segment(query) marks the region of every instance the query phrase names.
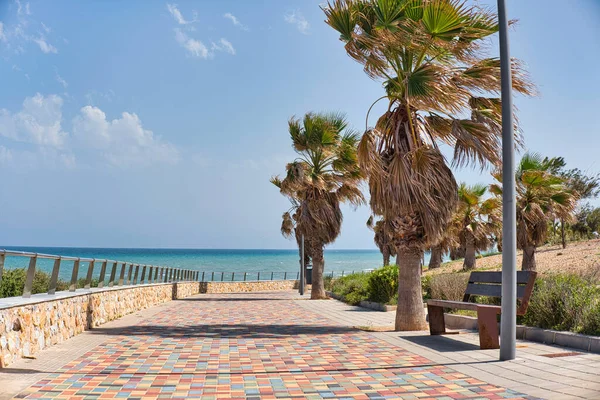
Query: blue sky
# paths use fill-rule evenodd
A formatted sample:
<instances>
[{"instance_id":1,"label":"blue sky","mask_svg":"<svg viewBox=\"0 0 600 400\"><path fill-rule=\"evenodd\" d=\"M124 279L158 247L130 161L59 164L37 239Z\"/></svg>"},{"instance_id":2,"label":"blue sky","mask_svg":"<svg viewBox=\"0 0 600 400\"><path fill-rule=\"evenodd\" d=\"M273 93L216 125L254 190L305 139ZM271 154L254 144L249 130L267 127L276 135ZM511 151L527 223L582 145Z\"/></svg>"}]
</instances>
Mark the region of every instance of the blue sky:
<instances>
[{"instance_id":1,"label":"blue sky","mask_svg":"<svg viewBox=\"0 0 600 400\"><path fill-rule=\"evenodd\" d=\"M294 158L285 126L289 117L310 111L343 110L356 129L363 129L366 110L382 93L381 84L369 79L358 64L347 57L335 32L326 25L318 1L274 0L261 2L233 1L180 1L173 3L154 1L0 1L0 245L232 248L291 248L294 244L279 235L280 217L289 204L267 180L274 174L282 173L285 163ZM513 55L525 61L541 95L533 99L515 98L528 149L550 156L565 156L569 166L597 172L600 143L600 76L600 4L595 0L562 1L554 0L508 0L509 16L520 20L511 33ZM364 226L370 211L366 206L356 211L345 209L343 232L333 248L372 248L372 233ZM487 183L489 176L469 169L456 172L459 180ZM493 6L496 1L480 1Z\"/></svg>"}]
</instances>

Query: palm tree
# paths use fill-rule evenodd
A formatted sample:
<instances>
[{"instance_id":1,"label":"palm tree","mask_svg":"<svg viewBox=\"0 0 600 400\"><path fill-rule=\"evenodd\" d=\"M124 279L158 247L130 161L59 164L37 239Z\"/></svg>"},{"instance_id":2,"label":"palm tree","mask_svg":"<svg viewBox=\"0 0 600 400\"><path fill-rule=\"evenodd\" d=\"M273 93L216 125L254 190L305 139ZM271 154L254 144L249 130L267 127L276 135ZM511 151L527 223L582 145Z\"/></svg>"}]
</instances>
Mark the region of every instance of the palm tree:
<instances>
[{"instance_id":1,"label":"palm tree","mask_svg":"<svg viewBox=\"0 0 600 400\"><path fill-rule=\"evenodd\" d=\"M383 265L385 266L390 264L390 257L396 257L396 250L393 243L393 233L392 231L393 227L384 219L380 219L373 224L374 218L372 215L367 222L367 226L375 232L374 239L375 244L378 246L383 257Z\"/></svg>"},{"instance_id":2,"label":"palm tree","mask_svg":"<svg viewBox=\"0 0 600 400\"><path fill-rule=\"evenodd\" d=\"M493 235L501 229L501 203L498 198L492 197L484 200L484 197L487 192L487 186L479 184L469 186L463 183L459 186L458 193L458 207L455 216L455 223L458 231L460 244L465 250L465 256L463 266L463 270L467 271L476 268L476 252L489 249L493 241Z\"/></svg>"},{"instance_id":3,"label":"palm tree","mask_svg":"<svg viewBox=\"0 0 600 400\"><path fill-rule=\"evenodd\" d=\"M322 8L328 24L338 32L350 57L362 64L369 77L383 81L388 107L372 129L367 129L359 144L359 163L368 180L372 212L390 221L393 228L395 245L400 265L396 330L418 330L426 328L421 288L420 264L424 250L439 242L455 209L457 198L457 186L453 174L439 148L440 143L445 143L453 149L453 164L459 166L474 162L483 166L499 163L501 148L500 59L488 57L484 51L485 39L498 31L497 16L491 12L477 6L468 6L459 0L333 0ZM534 90L516 59L513 63L513 83L515 90L528 94ZM470 112L470 119L461 117Z\"/></svg>"},{"instance_id":4,"label":"palm tree","mask_svg":"<svg viewBox=\"0 0 600 400\"><path fill-rule=\"evenodd\" d=\"M568 188L565 179L552 173L550 164L544 161L538 153L526 153L521 160L516 171L517 219L517 247L523 250L522 270L535 271L536 267L535 255L537 247L544 243L549 232L548 223L557 219L568 221L572 219L577 199L575 192ZM498 196L502 195L502 189L499 184L492 184L489 189ZM500 183L502 178L500 172L494 175Z\"/></svg>"},{"instance_id":5,"label":"palm tree","mask_svg":"<svg viewBox=\"0 0 600 400\"><path fill-rule=\"evenodd\" d=\"M295 221L296 238L304 235L313 264L311 299L326 298L323 279L324 265L324 246L331 243L339 236L343 217L339 204L345 201L357 207L365 201L359 186L362 177L357 161L357 151L358 135L347 129L347 123L344 116L339 114L321 114L307 113L302 120L292 117L288 124L293 146L299 157L286 166L286 178L273 177L271 181L293 202L292 210L283 215L284 221Z\"/></svg>"},{"instance_id":6,"label":"palm tree","mask_svg":"<svg viewBox=\"0 0 600 400\"><path fill-rule=\"evenodd\" d=\"M304 267L305 277L308 270L307 267L310 263L310 256L309 252L311 247L309 246L306 238L305 237L304 250L304 254L303 254L301 241L303 237L298 233L296 221L298 217L297 213L290 214L291 210L297 209L298 204L298 200L294 198L290 198L293 207L282 215L282 224L280 229L283 236L287 238L294 236L298 247L300 268ZM280 188L281 181L272 178L271 182Z\"/></svg>"},{"instance_id":7,"label":"palm tree","mask_svg":"<svg viewBox=\"0 0 600 400\"><path fill-rule=\"evenodd\" d=\"M450 223L445 231L441 240L435 245L430 248L430 259L428 267L430 269L440 268L444 254L449 254L452 259L452 255L460 245L458 238L459 236L457 223Z\"/></svg>"}]
</instances>

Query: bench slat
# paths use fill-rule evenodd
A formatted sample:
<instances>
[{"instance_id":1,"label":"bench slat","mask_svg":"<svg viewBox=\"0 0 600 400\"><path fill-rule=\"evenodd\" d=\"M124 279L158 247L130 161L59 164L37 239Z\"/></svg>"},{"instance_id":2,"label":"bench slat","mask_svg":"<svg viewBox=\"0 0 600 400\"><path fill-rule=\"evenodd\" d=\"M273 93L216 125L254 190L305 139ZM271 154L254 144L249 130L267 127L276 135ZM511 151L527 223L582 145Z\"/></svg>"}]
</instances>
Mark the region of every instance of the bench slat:
<instances>
[{"instance_id":1,"label":"bench slat","mask_svg":"<svg viewBox=\"0 0 600 400\"><path fill-rule=\"evenodd\" d=\"M500 310L501 308L500 306L490 305L484 305L475 303L467 302L456 301L440 300L431 299L427 301L427 305L433 306L437 306L447 308L468 310L477 311L477 308L487 308Z\"/></svg>"},{"instance_id":2,"label":"bench slat","mask_svg":"<svg viewBox=\"0 0 600 400\"><path fill-rule=\"evenodd\" d=\"M469 281L471 283L494 283L501 284L502 280L502 273L495 271L475 271L470 274ZM517 284L527 284L529 280L531 272L529 271L517 271Z\"/></svg>"},{"instance_id":3,"label":"bench slat","mask_svg":"<svg viewBox=\"0 0 600 400\"><path fill-rule=\"evenodd\" d=\"M471 310L476 311L478 305L475 303L473 303L456 301L438 300L431 299L427 301L428 305L444 307L445 308L461 309L466 310Z\"/></svg>"},{"instance_id":4,"label":"bench slat","mask_svg":"<svg viewBox=\"0 0 600 400\"><path fill-rule=\"evenodd\" d=\"M465 292L466 295L475 295L495 297L502 298L502 290L501 285L469 283ZM522 299L525 293L525 286L517 286L517 298Z\"/></svg>"}]
</instances>

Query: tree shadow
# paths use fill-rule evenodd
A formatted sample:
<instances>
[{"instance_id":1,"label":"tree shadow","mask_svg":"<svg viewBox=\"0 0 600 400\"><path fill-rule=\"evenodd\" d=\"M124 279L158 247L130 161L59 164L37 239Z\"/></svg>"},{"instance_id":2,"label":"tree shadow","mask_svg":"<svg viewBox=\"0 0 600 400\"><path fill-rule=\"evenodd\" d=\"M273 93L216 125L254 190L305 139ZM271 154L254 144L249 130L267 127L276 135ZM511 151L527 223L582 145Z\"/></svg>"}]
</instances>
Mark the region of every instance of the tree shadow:
<instances>
[{"instance_id":1,"label":"tree shadow","mask_svg":"<svg viewBox=\"0 0 600 400\"><path fill-rule=\"evenodd\" d=\"M188 298L178 299L175 301L181 301L188 302L186 301L197 302L220 302L251 301L288 301L291 299L280 297L276 297L272 298L268 297L233 297L229 298L211 297L190 297ZM211 296L206 294L203 296Z\"/></svg>"},{"instance_id":2,"label":"tree shadow","mask_svg":"<svg viewBox=\"0 0 600 400\"><path fill-rule=\"evenodd\" d=\"M337 326L299 325L293 325L271 324L267 325L247 324L217 324L213 325L192 325L184 326L162 325L147 325L131 326L116 328L95 328L90 331L93 334L135 336L154 336L166 338L277 338L301 335L319 335L342 334L353 332L360 332L358 328Z\"/></svg>"},{"instance_id":3,"label":"tree shadow","mask_svg":"<svg viewBox=\"0 0 600 400\"><path fill-rule=\"evenodd\" d=\"M4 367L6 368L0 368L0 373L13 374L31 374L48 373L48 371L43 371L34 369L20 368L8 368Z\"/></svg>"},{"instance_id":4,"label":"tree shadow","mask_svg":"<svg viewBox=\"0 0 600 400\"><path fill-rule=\"evenodd\" d=\"M440 352L448 352L469 351L480 350L479 346L459 340L454 340L447 336L443 335L424 335L422 336L400 336L400 338L418 345Z\"/></svg>"}]
</instances>

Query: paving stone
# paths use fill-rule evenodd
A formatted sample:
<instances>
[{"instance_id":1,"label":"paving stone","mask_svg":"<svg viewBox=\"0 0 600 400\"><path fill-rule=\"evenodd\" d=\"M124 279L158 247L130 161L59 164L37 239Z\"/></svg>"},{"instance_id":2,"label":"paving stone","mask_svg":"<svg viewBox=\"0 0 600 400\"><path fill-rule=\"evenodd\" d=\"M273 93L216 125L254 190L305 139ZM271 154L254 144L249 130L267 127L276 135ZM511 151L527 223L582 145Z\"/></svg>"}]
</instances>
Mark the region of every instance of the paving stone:
<instances>
[{"instance_id":1,"label":"paving stone","mask_svg":"<svg viewBox=\"0 0 600 400\"><path fill-rule=\"evenodd\" d=\"M401 398L506 398L529 399L533 398L459 372L383 340L375 334L363 331L323 316L300 305L304 301L294 301L295 296L285 293L255 293L251 294L219 294L203 295L177 301L177 307L166 307L152 316L123 327L94 329L93 335L106 335L106 340L37 382L23 392L21 397L65 399L76 397L96 397L100 392L103 398L140 398L179 397L268 399L281 398L355 398L378 399Z\"/></svg>"}]
</instances>

